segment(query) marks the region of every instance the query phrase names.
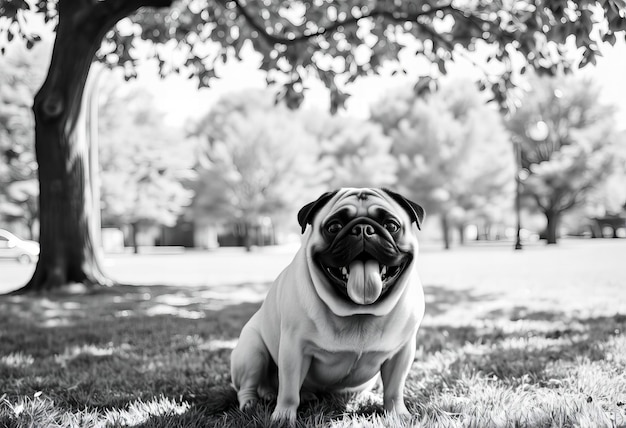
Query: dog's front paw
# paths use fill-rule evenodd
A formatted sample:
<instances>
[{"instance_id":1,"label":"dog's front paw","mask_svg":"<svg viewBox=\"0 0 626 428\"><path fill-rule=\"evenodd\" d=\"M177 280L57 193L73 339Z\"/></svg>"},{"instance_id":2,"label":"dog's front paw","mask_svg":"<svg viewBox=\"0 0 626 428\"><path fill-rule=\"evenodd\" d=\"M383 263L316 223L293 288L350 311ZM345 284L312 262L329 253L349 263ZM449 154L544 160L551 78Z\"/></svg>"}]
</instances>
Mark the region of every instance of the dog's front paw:
<instances>
[{"instance_id":1,"label":"dog's front paw","mask_svg":"<svg viewBox=\"0 0 626 428\"><path fill-rule=\"evenodd\" d=\"M296 418L296 414L297 408L289 407L281 408L277 406L271 416L272 426L281 427L290 427L295 426Z\"/></svg>"},{"instance_id":2,"label":"dog's front paw","mask_svg":"<svg viewBox=\"0 0 626 428\"><path fill-rule=\"evenodd\" d=\"M384 411L402 417L411 417L411 413L408 410L403 400L400 399L398 400L389 401L384 403Z\"/></svg>"}]
</instances>

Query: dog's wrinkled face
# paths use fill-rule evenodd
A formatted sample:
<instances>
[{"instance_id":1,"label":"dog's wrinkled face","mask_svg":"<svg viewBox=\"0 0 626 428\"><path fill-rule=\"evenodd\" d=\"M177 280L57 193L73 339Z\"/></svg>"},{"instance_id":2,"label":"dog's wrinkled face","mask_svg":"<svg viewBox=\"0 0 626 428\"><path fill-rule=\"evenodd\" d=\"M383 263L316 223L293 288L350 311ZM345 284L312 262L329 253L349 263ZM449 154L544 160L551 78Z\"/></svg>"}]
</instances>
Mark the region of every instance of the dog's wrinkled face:
<instances>
[{"instance_id":1,"label":"dog's wrinkled face","mask_svg":"<svg viewBox=\"0 0 626 428\"><path fill-rule=\"evenodd\" d=\"M362 189L342 189L334 193L325 194L317 201L304 207L299 216L302 225L313 224L309 241L308 256L314 284L322 300L338 315L347 315L359 313L385 314L394 306L405 287L417 253L417 242L411 223L420 224L423 218L423 210L416 204L388 190L366 188Z\"/></svg>"}]
</instances>

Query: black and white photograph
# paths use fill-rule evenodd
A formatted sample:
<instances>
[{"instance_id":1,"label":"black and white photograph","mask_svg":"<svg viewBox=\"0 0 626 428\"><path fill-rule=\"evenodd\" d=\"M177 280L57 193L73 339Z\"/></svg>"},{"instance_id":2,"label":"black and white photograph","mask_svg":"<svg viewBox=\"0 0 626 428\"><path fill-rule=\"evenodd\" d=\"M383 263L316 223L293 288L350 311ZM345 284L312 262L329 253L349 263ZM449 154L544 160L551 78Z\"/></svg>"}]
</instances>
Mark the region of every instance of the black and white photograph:
<instances>
[{"instance_id":1,"label":"black and white photograph","mask_svg":"<svg viewBox=\"0 0 626 428\"><path fill-rule=\"evenodd\" d=\"M626 0L259 0L0 0L0 427L13 428L305 428L626 428Z\"/></svg>"}]
</instances>

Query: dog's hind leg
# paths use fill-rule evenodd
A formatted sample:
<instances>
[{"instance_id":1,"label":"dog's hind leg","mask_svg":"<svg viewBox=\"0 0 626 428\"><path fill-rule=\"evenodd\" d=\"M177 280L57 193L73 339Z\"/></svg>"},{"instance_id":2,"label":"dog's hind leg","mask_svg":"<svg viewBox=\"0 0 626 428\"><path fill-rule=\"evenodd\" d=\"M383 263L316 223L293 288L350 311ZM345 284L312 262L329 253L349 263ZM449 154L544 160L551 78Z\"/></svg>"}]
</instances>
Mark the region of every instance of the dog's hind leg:
<instances>
[{"instance_id":1,"label":"dog's hind leg","mask_svg":"<svg viewBox=\"0 0 626 428\"><path fill-rule=\"evenodd\" d=\"M252 406L258 401L258 389L260 385L265 384L269 364L271 357L258 331L246 324L243 329L237 345L231 355L231 376L233 384L237 392L239 404L239 408L243 410Z\"/></svg>"}]
</instances>

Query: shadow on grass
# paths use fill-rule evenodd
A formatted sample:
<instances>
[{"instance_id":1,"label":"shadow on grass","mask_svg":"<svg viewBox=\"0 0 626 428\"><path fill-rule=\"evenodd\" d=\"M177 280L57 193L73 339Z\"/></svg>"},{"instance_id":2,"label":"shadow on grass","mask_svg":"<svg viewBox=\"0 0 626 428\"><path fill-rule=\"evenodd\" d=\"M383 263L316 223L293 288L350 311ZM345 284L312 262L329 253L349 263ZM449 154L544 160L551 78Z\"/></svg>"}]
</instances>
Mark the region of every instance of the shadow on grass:
<instances>
[{"instance_id":1,"label":"shadow on grass","mask_svg":"<svg viewBox=\"0 0 626 428\"><path fill-rule=\"evenodd\" d=\"M13 403L24 397L43 396L53 401L57 407L73 413L86 408L102 413L118 409L127 409L138 401L148 402L157 396L189 404L183 413L148 414L145 420L136 426L155 427L184 426L266 426L274 404L264 403L251 413L244 414L236 408L236 396L230 385L229 358L242 326L258 308L270 284L247 284L223 287L123 286L101 290L88 295L0 296L0 378L5 399ZM430 399L473 373L496 379L511 387L527 381L548 385L554 375L546 371L553 361L575 361L583 356L592 361L605 358L604 343L626 329L626 316L580 319L557 312L534 312L528 307L515 306L464 325L426 323L418 332L418 354L407 386L409 406L416 410ZM427 313L454 320L456 304L479 305L499 297L438 286L425 287L428 298ZM322 423L342 417L351 397L328 396L315 403L303 406L298 417ZM367 402L354 407L352 414L382 412L379 402Z\"/></svg>"},{"instance_id":2,"label":"shadow on grass","mask_svg":"<svg viewBox=\"0 0 626 428\"><path fill-rule=\"evenodd\" d=\"M428 285L423 287L426 301L426 316L436 316L455 311L456 307L460 304L469 305L478 305L490 301L496 300L499 296L495 294L480 294L471 289L462 289L450 288L443 285Z\"/></svg>"},{"instance_id":3,"label":"shadow on grass","mask_svg":"<svg viewBox=\"0 0 626 428\"><path fill-rule=\"evenodd\" d=\"M228 357L242 326L258 308L269 284L242 284L226 288L216 287L183 288L164 286L123 286L102 290L86 295L0 296L0 367L1 391L10 399L42 393L61 406L76 409L87 407L106 409L119 408L137 400L150 400L154 395L193 400L209 387L229 384Z\"/></svg>"}]
</instances>

